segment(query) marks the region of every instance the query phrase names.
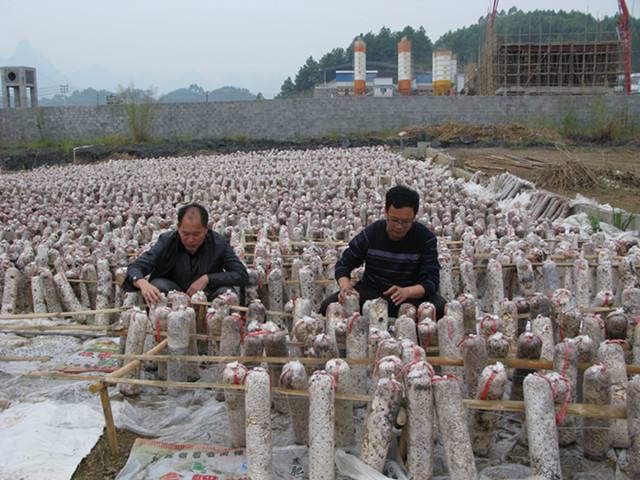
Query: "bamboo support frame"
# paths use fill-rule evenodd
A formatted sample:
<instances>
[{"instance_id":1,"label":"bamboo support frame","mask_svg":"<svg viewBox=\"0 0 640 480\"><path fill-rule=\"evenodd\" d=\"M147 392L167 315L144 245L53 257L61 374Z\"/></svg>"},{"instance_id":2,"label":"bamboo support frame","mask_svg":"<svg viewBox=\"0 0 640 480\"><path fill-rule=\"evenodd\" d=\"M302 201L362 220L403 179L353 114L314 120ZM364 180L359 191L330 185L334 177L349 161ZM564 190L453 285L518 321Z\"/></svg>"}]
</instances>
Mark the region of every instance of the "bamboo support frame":
<instances>
[{"instance_id":1,"label":"bamboo support frame","mask_svg":"<svg viewBox=\"0 0 640 480\"><path fill-rule=\"evenodd\" d=\"M116 455L118 452L117 434L109 397L107 383L110 383L109 380L117 380L136 368L141 364L140 360L132 360L121 368L103 378L89 387L90 393L99 393L105 419L105 423L108 443L112 454ZM164 339L146 353L151 355L160 352L166 348L168 344L168 339Z\"/></svg>"},{"instance_id":2,"label":"bamboo support frame","mask_svg":"<svg viewBox=\"0 0 640 480\"><path fill-rule=\"evenodd\" d=\"M285 364L291 361L298 361L304 365L315 366L323 366L326 362L327 358L297 357L238 356L218 356L168 355L144 354L140 355L128 354L115 354L110 358L132 360L166 362L173 361L223 363L236 362L257 364L261 363L272 364ZM488 363L493 364L501 361L506 367L511 368L539 370L553 370L553 362L544 360L534 360L514 358L489 358ZM464 366L463 358L432 356L427 356L426 361L435 366ZM342 359L350 365L374 365L376 360L372 358L360 359L348 359ZM629 375L640 374L640 365L627 365L627 371ZM590 367L591 363L580 363L577 368L583 371Z\"/></svg>"},{"instance_id":3,"label":"bamboo support frame","mask_svg":"<svg viewBox=\"0 0 640 480\"><path fill-rule=\"evenodd\" d=\"M147 380L127 378L108 378L112 375L107 375L99 383L137 385L160 388L196 389L219 390L230 390L241 391L245 389L243 385L196 382L176 382L156 380ZM568 404L567 415L609 419L626 418L626 408L607 405L573 404ZM524 401L506 401L502 400L486 401L471 399L466 399L462 401L466 407L472 409L487 410L503 412L524 412ZM367 394L348 394L337 392L335 396L336 400L344 400L358 402L366 402L371 401L373 397ZM271 390L275 394L285 396L308 397L310 393L306 390L293 390L275 387ZM64 378L84 381L93 377L80 375L66 374ZM33 374L29 376L39 376Z\"/></svg>"},{"instance_id":4,"label":"bamboo support frame","mask_svg":"<svg viewBox=\"0 0 640 480\"><path fill-rule=\"evenodd\" d=\"M166 361L177 360L193 362L215 361L220 362L238 361L245 362L286 363L294 359L290 357L235 357L213 356L181 356L157 355L168 346L168 340L164 339L157 345L142 355L118 355L114 358L132 358L130 362L114 372L103 377L88 387L90 392L99 393L105 419L107 438L111 453L115 455L118 451L117 435L108 392L107 384L129 384L165 388L169 387L183 389L243 390L245 385L234 385L210 383L171 382L167 381L121 378L139 366L142 361ZM626 418L626 409L622 407L578 404L569 404L567 414L577 416L585 416L597 418ZM506 401L463 400L466 408L511 412L524 412L524 402ZM502 359L509 367L551 369L554 363L547 361L515 359ZM93 380L95 377L54 372L33 372L28 376L46 376L53 378L76 380ZM463 366L463 359L440 357L427 357L427 361L434 365L442 365ZM372 397L368 395L336 393L336 399L363 402L369 402ZM307 397L309 391L300 391L278 388L273 388L273 392L280 395ZM298 360L307 365L323 365L327 359L309 358L299 358ZM349 359L348 362L353 365L372 365L375 359ZM627 366L629 374L640 373L640 366ZM580 364L579 368L583 370L590 365ZM494 364L497 359L489 359Z\"/></svg>"},{"instance_id":5,"label":"bamboo support frame","mask_svg":"<svg viewBox=\"0 0 640 480\"><path fill-rule=\"evenodd\" d=\"M109 374L100 381L95 383L88 388L91 393L97 393L102 387L102 382L103 382L110 378L119 378L129 373L140 365L141 361L137 359L134 359L115 371ZM146 353L146 355L153 356L162 351L168 346L168 339L164 339Z\"/></svg>"},{"instance_id":6,"label":"bamboo support frame","mask_svg":"<svg viewBox=\"0 0 640 480\"><path fill-rule=\"evenodd\" d=\"M39 318L61 318L82 315L95 315L99 313L119 313L132 307L119 307L117 308L107 308L100 310L85 310L74 312L36 313L22 313L14 315L0 315L0 321L5 320L27 320ZM115 331L119 330L111 325L102 326L96 325L80 325L76 326L68 325L63 325L54 327L60 330L91 330L100 331L104 330ZM582 313L600 313L609 312L621 307L617 306L609 307L578 307ZM293 317L291 313L274 310L267 310L265 314L284 317ZM25 325L21 330L35 330L53 327L53 325L49 326ZM230 309L239 312L247 312L249 308L231 304ZM192 302L192 306L207 306L212 304L212 302ZM3 327L0 323L0 330L8 330L15 327L15 325L9 325ZM529 314L525 313L519 318L527 318ZM333 280L325 280L321 281L333 283ZM144 307L147 305L142 305L139 307Z\"/></svg>"}]
</instances>

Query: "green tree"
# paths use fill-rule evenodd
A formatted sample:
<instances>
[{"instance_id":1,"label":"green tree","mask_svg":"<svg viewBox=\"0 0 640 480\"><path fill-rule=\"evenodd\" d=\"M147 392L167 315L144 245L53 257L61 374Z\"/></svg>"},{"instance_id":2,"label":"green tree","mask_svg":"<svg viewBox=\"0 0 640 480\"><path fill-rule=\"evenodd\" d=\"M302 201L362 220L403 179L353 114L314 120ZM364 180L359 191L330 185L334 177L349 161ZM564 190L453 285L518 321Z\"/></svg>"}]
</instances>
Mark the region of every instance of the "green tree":
<instances>
[{"instance_id":1,"label":"green tree","mask_svg":"<svg viewBox=\"0 0 640 480\"><path fill-rule=\"evenodd\" d=\"M321 77L319 64L310 56L299 70L295 78L295 90L298 92L304 92L311 89L320 81Z\"/></svg>"},{"instance_id":2,"label":"green tree","mask_svg":"<svg viewBox=\"0 0 640 480\"><path fill-rule=\"evenodd\" d=\"M282 98L286 97L291 96L296 93L295 92L295 85L292 80L291 77L287 77L282 86L280 92L277 96L278 98Z\"/></svg>"}]
</instances>

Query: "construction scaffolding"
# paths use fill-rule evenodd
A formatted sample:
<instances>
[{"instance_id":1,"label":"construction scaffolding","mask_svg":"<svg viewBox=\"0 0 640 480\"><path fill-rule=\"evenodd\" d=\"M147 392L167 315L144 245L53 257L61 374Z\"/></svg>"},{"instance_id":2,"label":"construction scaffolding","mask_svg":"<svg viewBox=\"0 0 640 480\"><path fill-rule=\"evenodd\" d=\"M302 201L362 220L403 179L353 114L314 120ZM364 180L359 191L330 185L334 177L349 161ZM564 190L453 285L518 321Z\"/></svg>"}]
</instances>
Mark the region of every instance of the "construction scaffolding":
<instances>
[{"instance_id":1,"label":"construction scaffolding","mask_svg":"<svg viewBox=\"0 0 640 480\"><path fill-rule=\"evenodd\" d=\"M485 81L496 95L538 95L561 94L597 94L614 93L621 84L623 76L623 66L622 43L615 32L592 34L581 34L578 39L562 35L544 34L497 35L495 42L488 43L491 47L491 67L482 71Z\"/></svg>"}]
</instances>

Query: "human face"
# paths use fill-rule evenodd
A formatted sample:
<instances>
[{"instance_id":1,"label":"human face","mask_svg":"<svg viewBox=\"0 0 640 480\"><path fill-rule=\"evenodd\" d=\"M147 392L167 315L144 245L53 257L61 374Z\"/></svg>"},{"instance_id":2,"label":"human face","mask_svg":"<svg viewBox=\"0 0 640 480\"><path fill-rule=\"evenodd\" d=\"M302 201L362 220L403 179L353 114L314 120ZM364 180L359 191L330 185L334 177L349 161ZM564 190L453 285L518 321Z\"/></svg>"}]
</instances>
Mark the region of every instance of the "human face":
<instances>
[{"instance_id":1,"label":"human face","mask_svg":"<svg viewBox=\"0 0 640 480\"><path fill-rule=\"evenodd\" d=\"M387 225L386 229L389 237L392 241L398 241L405 237L408 232L411 228L415 220L415 214L413 208L407 207L397 208L391 205L385 213L385 216L387 220Z\"/></svg>"},{"instance_id":2,"label":"human face","mask_svg":"<svg viewBox=\"0 0 640 480\"><path fill-rule=\"evenodd\" d=\"M191 254L195 253L202 244L203 243L207 233L207 228L203 226L198 218L188 218L185 216L178 228L180 239L187 252Z\"/></svg>"}]
</instances>

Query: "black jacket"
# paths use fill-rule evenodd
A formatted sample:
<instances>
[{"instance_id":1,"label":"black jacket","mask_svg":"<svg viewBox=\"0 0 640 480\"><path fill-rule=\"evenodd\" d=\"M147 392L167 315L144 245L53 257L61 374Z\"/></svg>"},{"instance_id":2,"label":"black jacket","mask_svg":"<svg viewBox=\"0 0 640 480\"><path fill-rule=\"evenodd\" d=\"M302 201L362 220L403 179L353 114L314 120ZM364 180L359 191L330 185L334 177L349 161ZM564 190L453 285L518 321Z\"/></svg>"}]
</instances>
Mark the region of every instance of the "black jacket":
<instances>
[{"instance_id":1,"label":"black jacket","mask_svg":"<svg viewBox=\"0 0 640 480\"><path fill-rule=\"evenodd\" d=\"M223 286L245 286L248 282L248 274L244 265L239 259L227 241L219 234L209 230L202 245L195 255L199 255L198 262L198 276L208 274L208 288ZM133 284L134 279L143 278L149 274L149 281L159 277L171 279L170 275L175 265L181 243L177 230L173 230L160 235L157 242L128 266L126 279L123 284L123 289L129 292L138 291Z\"/></svg>"}]
</instances>

